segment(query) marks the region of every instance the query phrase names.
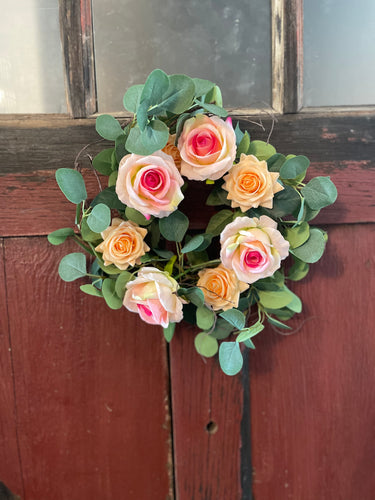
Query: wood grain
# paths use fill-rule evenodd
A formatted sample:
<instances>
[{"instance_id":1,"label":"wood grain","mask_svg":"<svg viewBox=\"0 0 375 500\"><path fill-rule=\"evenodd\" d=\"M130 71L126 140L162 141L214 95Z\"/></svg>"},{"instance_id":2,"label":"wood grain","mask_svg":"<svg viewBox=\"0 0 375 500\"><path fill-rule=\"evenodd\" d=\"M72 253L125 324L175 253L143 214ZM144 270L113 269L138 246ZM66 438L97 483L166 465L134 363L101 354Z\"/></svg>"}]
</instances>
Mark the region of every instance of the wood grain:
<instances>
[{"instance_id":1,"label":"wood grain","mask_svg":"<svg viewBox=\"0 0 375 500\"><path fill-rule=\"evenodd\" d=\"M254 475L254 495L257 500L279 499L310 500L370 500L374 499L375 479L373 472L375 461L375 362L374 310L372 300L375 295L374 251L375 237L375 225L331 227L327 252L320 263L314 266L310 278L292 288L302 297L305 312L293 325L301 330L286 338L271 330L265 331L256 340L256 349L250 359L252 448Z\"/></svg>"},{"instance_id":2,"label":"wood grain","mask_svg":"<svg viewBox=\"0 0 375 500\"><path fill-rule=\"evenodd\" d=\"M18 414L18 428L25 486L25 496L28 500L51 499L57 500L106 499L123 499L172 498L170 446L169 387L165 344L159 328L150 327L125 310L110 311L102 300L82 294L76 283L63 283L57 275L58 259L70 249L66 247L51 247L44 238L7 239L5 249L8 284L9 314L11 327Z\"/></svg>"},{"instance_id":3,"label":"wood grain","mask_svg":"<svg viewBox=\"0 0 375 500\"><path fill-rule=\"evenodd\" d=\"M96 89L95 72L94 51L93 28L91 6L91 0L59 0L59 12L61 32L61 36L67 92L67 99L68 109L73 118L79 118L87 116L97 111L96 100Z\"/></svg>"},{"instance_id":4,"label":"wood grain","mask_svg":"<svg viewBox=\"0 0 375 500\"><path fill-rule=\"evenodd\" d=\"M18 449L17 432L17 416L15 400L11 347L10 343L7 305L6 286L4 268L4 243L2 239L0 241L0 282L2 285L0 288L0 480L4 482L8 487L19 494L23 494L23 489L21 465Z\"/></svg>"},{"instance_id":5,"label":"wood grain","mask_svg":"<svg viewBox=\"0 0 375 500\"><path fill-rule=\"evenodd\" d=\"M176 495L179 500L215 500L220 499L251 500L251 471L245 472L247 464L241 463L250 460L250 441L241 443L241 431L245 436L249 422L243 412L243 400L244 394L241 377L227 377L220 370L217 358L204 361L196 352L194 346L194 337L199 331L185 324L180 324L170 345L172 391L174 455L176 486Z\"/></svg>"}]
</instances>

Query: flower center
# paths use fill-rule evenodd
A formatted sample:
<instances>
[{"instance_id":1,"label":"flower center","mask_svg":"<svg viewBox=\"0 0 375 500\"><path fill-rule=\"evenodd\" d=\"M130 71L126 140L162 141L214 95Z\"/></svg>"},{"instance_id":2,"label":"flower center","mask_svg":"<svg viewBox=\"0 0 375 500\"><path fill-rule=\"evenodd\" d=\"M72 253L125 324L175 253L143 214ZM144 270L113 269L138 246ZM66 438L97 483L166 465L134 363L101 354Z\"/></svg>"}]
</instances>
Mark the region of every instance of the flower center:
<instances>
[{"instance_id":1,"label":"flower center","mask_svg":"<svg viewBox=\"0 0 375 500\"><path fill-rule=\"evenodd\" d=\"M255 268L259 266L263 259L261 253L258 251L251 250L246 253L245 258L245 262L248 267Z\"/></svg>"},{"instance_id":2,"label":"flower center","mask_svg":"<svg viewBox=\"0 0 375 500\"><path fill-rule=\"evenodd\" d=\"M150 169L145 172L142 176L140 181L142 186L143 187L148 190L155 191L161 188L164 184L165 179L161 172L155 169Z\"/></svg>"},{"instance_id":3,"label":"flower center","mask_svg":"<svg viewBox=\"0 0 375 500\"><path fill-rule=\"evenodd\" d=\"M246 174L242 176L241 176L239 180L239 185L242 190L249 193L257 191L259 189L260 183L259 177L253 174Z\"/></svg>"},{"instance_id":4,"label":"flower center","mask_svg":"<svg viewBox=\"0 0 375 500\"><path fill-rule=\"evenodd\" d=\"M152 316L152 312L150 308L147 306L143 304L137 304L137 307L139 311L144 313L146 316L150 317Z\"/></svg>"},{"instance_id":5,"label":"flower center","mask_svg":"<svg viewBox=\"0 0 375 500\"><path fill-rule=\"evenodd\" d=\"M208 130L204 130L197 133L193 138L192 143L193 149L195 154L199 156L206 156L216 152L220 149L220 144L215 134Z\"/></svg>"}]
</instances>

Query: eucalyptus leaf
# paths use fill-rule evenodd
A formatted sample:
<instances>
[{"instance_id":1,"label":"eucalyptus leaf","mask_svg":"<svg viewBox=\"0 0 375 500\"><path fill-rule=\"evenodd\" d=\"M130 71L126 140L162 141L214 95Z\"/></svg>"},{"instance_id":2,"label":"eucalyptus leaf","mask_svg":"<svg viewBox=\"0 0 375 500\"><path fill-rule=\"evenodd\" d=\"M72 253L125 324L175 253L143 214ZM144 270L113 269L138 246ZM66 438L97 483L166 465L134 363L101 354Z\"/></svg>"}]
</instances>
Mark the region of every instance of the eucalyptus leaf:
<instances>
[{"instance_id":1,"label":"eucalyptus leaf","mask_svg":"<svg viewBox=\"0 0 375 500\"><path fill-rule=\"evenodd\" d=\"M66 168L61 168L56 171L55 177L59 187L67 199L71 202L75 204L79 204L87 198L87 193L83 177L77 170Z\"/></svg>"},{"instance_id":2,"label":"eucalyptus leaf","mask_svg":"<svg viewBox=\"0 0 375 500\"><path fill-rule=\"evenodd\" d=\"M63 281L70 282L87 275L86 266L86 257L83 253L77 252L79 253L71 253L63 257L60 262L58 271L60 276Z\"/></svg>"},{"instance_id":3,"label":"eucalyptus leaf","mask_svg":"<svg viewBox=\"0 0 375 500\"><path fill-rule=\"evenodd\" d=\"M212 240L213 235L211 234L206 233L204 234L197 235L190 239L190 241L182 248L181 252L184 253L188 253L194 251L202 251L206 249L210 244Z\"/></svg>"},{"instance_id":4,"label":"eucalyptus leaf","mask_svg":"<svg viewBox=\"0 0 375 500\"><path fill-rule=\"evenodd\" d=\"M123 203L119 200L115 191L115 185L110 187L106 188L97 195L91 203L91 206L94 207L99 204L102 203L106 205L111 209L119 210L121 211L125 211L126 207Z\"/></svg>"},{"instance_id":5,"label":"eucalyptus leaf","mask_svg":"<svg viewBox=\"0 0 375 500\"><path fill-rule=\"evenodd\" d=\"M253 140L255 141L251 141L250 146L247 153L249 155L251 154L255 156L260 160L266 160L275 154L276 152L275 148L271 144L267 144L266 142L258 140Z\"/></svg>"},{"instance_id":6,"label":"eucalyptus leaf","mask_svg":"<svg viewBox=\"0 0 375 500\"><path fill-rule=\"evenodd\" d=\"M144 85L142 84L138 84L140 85L134 85L127 90L124 96L123 101L124 108L133 113L136 113L137 108L139 104Z\"/></svg>"},{"instance_id":7,"label":"eucalyptus leaf","mask_svg":"<svg viewBox=\"0 0 375 500\"><path fill-rule=\"evenodd\" d=\"M229 323L239 330L243 329L245 325L246 320L245 316L242 312L234 308L221 312L220 315L223 318Z\"/></svg>"},{"instance_id":8,"label":"eucalyptus leaf","mask_svg":"<svg viewBox=\"0 0 375 500\"><path fill-rule=\"evenodd\" d=\"M239 334L236 339L236 342L243 342L253 337L259 333L263 330L264 330L264 326L262 323L258 322L248 328L241 330Z\"/></svg>"},{"instance_id":9,"label":"eucalyptus leaf","mask_svg":"<svg viewBox=\"0 0 375 500\"><path fill-rule=\"evenodd\" d=\"M239 158L240 158L241 154L247 154L248 151L250 146L250 137L247 131L246 131L240 143L237 148L237 152L236 157Z\"/></svg>"},{"instance_id":10,"label":"eucalyptus leaf","mask_svg":"<svg viewBox=\"0 0 375 500\"><path fill-rule=\"evenodd\" d=\"M100 173L104 175L110 175L112 171L112 155L114 150L115 149L111 148L109 149L105 149L95 156L92 162L93 167Z\"/></svg>"},{"instance_id":11,"label":"eucalyptus leaf","mask_svg":"<svg viewBox=\"0 0 375 500\"><path fill-rule=\"evenodd\" d=\"M209 206L227 205L231 204L230 200L227 199L227 197L228 193L219 186L215 185L215 186L209 195L205 203Z\"/></svg>"},{"instance_id":12,"label":"eucalyptus leaf","mask_svg":"<svg viewBox=\"0 0 375 500\"><path fill-rule=\"evenodd\" d=\"M203 356L208 358L214 356L218 351L218 341L213 337L205 332L201 332L195 337L194 342L195 347L198 353Z\"/></svg>"},{"instance_id":13,"label":"eucalyptus leaf","mask_svg":"<svg viewBox=\"0 0 375 500\"><path fill-rule=\"evenodd\" d=\"M216 85L205 95L204 100L205 103L211 103L221 107L223 106L223 102L222 95L220 88Z\"/></svg>"},{"instance_id":14,"label":"eucalyptus leaf","mask_svg":"<svg viewBox=\"0 0 375 500\"><path fill-rule=\"evenodd\" d=\"M290 269L289 270L287 278L293 281L297 281L301 280L308 274L309 270L309 264L306 263L295 257L294 258L294 263Z\"/></svg>"},{"instance_id":15,"label":"eucalyptus leaf","mask_svg":"<svg viewBox=\"0 0 375 500\"><path fill-rule=\"evenodd\" d=\"M115 186L116 186L116 184L118 176L118 171L114 171L109 175L108 180L108 187Z\"/></svg>"},{"instance_id":16,"label":"eucalyptus leaf","mask_svg":"<svg viewBox=\"0 0 375 500\"><path fill-rule=\"evenodd\" d=\"M267 163L268 169L271 172L280 172L280 170L282 166L285 162L286 160L285 156L279 153L276 153L267 159Z\"/></svg>"},{"instance_id":17,"label":"eucalyptus leaf","mask_svg":"<svg viewBox=\"0 0 375 500\"><path fill-rule=\"evenodd\" d=\"M286 306L293 301L293 294L286 286L277 291L271 291L257 290L258 295L260 304L267 309L277 309L282 308Z\"/></svg>"},{"instance_id":18,"label":"eucalyptus leaf","mask_svg":"<svg viewBox=\"0 0 375 500\"><path fill-rule=\"evenodd\" d=\"M80 226L81 235L84 240L88 242L97 242L102 239L101 234L96 232L92 231L88 225L87 218L83 218L81 222L81 228Z\"/></svg>"},{"instance_id":19,"label":"eucalyptus leaf","mask_svg":"<svg viewBox=\"0 0 375 500\"><path fill-rule=\"evenodd\" d=\"M159 219L159 226L162 236L166 239L170 241L181 242L187 230L189 225L189 221L188 217L178 210L176 210L167 217Z\"/></svg>"},{"instance_id":20,"label":"eucalyptus leaf","mask_svg":"<svg viewBox=\"0 0 375 500\"><path fill-rule=\"evenodd\" d=\"M122 306L122 302L121 298L118 297L115 290L115 284L116 284L115 280L108 278L103 281L102 290L103 295L104 299L108 306L112 309L120 309Z\"/></svg>"},{"instance_id":21,"label":"eucalyptus leaf","mask_svg":"<svg viewBox=\"0 0 375 500\"><path fill-rule=\"evenodd\" d=\"M225 209L218 212L212 216L206 228L206 232L211 234L215 236L219 235L224 229L233 219L233 213L231 210Z\"/></svg>"},{"instance_id":22,"label":"eucalyptus leaf","mask_svg":"<svg viewBox=\"0 0 375 500\"><path fill-rule=\"evenodd\" d=\"M47 237L48 241L53 245L59 245L65 242L68 237L74 235L74 230L71 228L62 228L57 230L50 233Z\"/></svg>"},{"instance_id":23,"label":"eucalyptus leaf","mask_svg":"<svg viewBox=\"0 0 375 500\"><path fill-rule=\"evenodd\" d=\"M115 139L123 133L120 123L112 116L107 114L104 114L97 117L96 122L96 130L101 137L108 140L115 141Z\"/></svg>"},{"instance_id":24,"label":"eucalyptus leaf","mask_svg":"<svg viewBox=\"0 0 375 500\"><path fill-rule=\"evenodd\" d=\"M92 296L102 297L103 296L101 291L97 288L91 284L85 284L80 286L80 290L85 293Z\"/></svg>"},{"instance_id":25,"label":"eucalyptus leaf","mask_svg":"<svg viewBox=\"0 0 375 500\"><path fill-rule=\"evenodd\" d=\"M208 112L223 118L225 118L228 116L228 112L223 108L215 104L207 103L197 100L196 103Z\"/></svg>"},{"instance_id":26,"label":"eucalyptus leaf","mask_svg":"<svg viewBox=\"0 0 375 500\"><path fill-rule=\"evenodd\" d=\"M197 326L203 330L208 330L213 326L215 318L215 313L210 309L203 305L203 306L198 307L196 313L196 318Z\"/></svg>"},{"instance_id":27,"label":"eucalyptus leaf","mask_svg":"<svg viewBox=\"0 0 375 500\"><path fill-rule=\"evenodd\" d=\"M217 319L214 330L210 333L211 336L217 339L221 340L226 338L230 335L233 330L233 325L232 325L222 318L217 318Z\"/></svg>"},{"instance_id":28,"label":"eucalyptus leaf","mask_svg":"<svg viewBox=\"0 0 375 500\"><path fill-rule=\"evenodd\" d=\"M204 295L202 290L196 287L191 287L193 288L182 288L178 289L178 294L179 296L183 296L189 301L197 307L202 307L204 304Z\"/></svg>"},{"instance_id":29,"label":"eucalyptus leaf","mask_svg":"<svg viewBox=\"0 0 375 500\"><path fill-rule=\"evenodd\" d=\"M92 211L89 215L87 219L87 223L89 227L93 232L100 233L104 231L110 225L111 219L111 210L106 204L100 203L93 207Z\"/></svg>"},{"instance_id":30,"label":"eucalyptus leaf","mask_svg":"<svg viewBox=\"0 0 375 500\"><path fill-rule=\"evenodd\" d=\"M301 246L292 250L291 249L291 253L304 262L309 264L317 262L322 256L324 252L325 248L326 241L324 235L322 231L316 228L310 228L310 236L308 240Z\"/></svg>"},{"instance_id":31,"label":"eucalyptus leaf","mask_svg":"<svg viewBox=\"0 0 375 500\"><path fill-rule=\"evenodd\" d=\"M241 141L244 136L244 132L241 131L239 124L239 122L237 122L236 126L234 129L235 134L236 138L236 146L238 147L241 142Z\"/></svg>"},{"instance_id":32,"label":"eucalyptus leaf","mask_svg":"<svg viewBox=\"0 0 375 500\"><path fill-rule=\"evenodd\" d=\"M146 102L152 106L159 104L167 91L169 86L169 79L167 74L163 71L159 69L154 69L149 75L144 85L140 99L140 104ZM137 120L138 118L138 113L139 109L137 109Z\"/></svg>"},{"instance_id":33,"label":"eucalyptus leaf","mask_svg":"<svg viewBox=\"0 0 375 500\"><path fill-rule=\"evenodd\" d=\"M267 314L266 313L267 319L267 321L272 325L279 328L287 330L291 330L292 328L289 326L274 318Z\"/></svg>"},{"instance_id":34,"label":"eucalyptus leaf","mask_svg":"<svg viewBox=\"0 0 375 500\"><path fill-rule=\"evenodd\" d=\"M329 177L324 177L318 176L309 181L307 185L303 187L301 191L305 198L306 202L312 210L319 210L335 202L337 198L337 191L336 187Z\"/></svg>"},{"instance_id":35,"label":"eucalyptus leaf","mask_svg":"<svg viewBox=\"0 0 375 500\"><path fill-rule=\"evenodd\" d=\"M126 207L125 214L126 217L133 222L141 226L147 226L151 224L153 219L153 216L148 219L141 213L135 209L130 207Z\"/></svg>"},{"instance_id":36,"label":"eucalyptus leaf","mask_svg":"<svg viewBox=\"0 0 375 500\"><path fill-rule=\"evenodd\" d=\"M169 78L169 87L162 100L152 111L154 115L159 115L164 111L168 111L175 114L181 114L191 106L195 92L195 85L193 79L185 75L171 75Z\"/></svg>"},{"instance_id":37,"label":"eucalyptus leaf","mask_svg":"<svg viewBox=\"0 0 375 500\"><path fill-rule=\"evenodd\" d=\"M225 374L231 376L235 375L241 371L243 364L243 359L241 351L238 342L222 342L220 346L219 353L219 361L221 368Z\"/></svg>"},{"instance_id":38,"label":"eucalyptus leaf","mask_svg":"<svg viewBox=\"0 0 375 500\"><path fill-rule=\"evenodd\" d=\"M169 343L172 339L175 331L176 325L176 323L169 323L167 327L165 328L163 328L163 332L165 340Z\"/></svg>"},{"instance_id":39,"label":"eucalyptus leaf","mask_svg":"<svg viewBox=\"0 0 375 500\"><path fill-rule=\"evenodd\" d=\"M305 243L308 239L310 235L310 228L308 222L304 222L296 227L287 228L284 236L287 241L289 241L291 248L296 248L300 246Z\"/></svg>"},{"instance_id":40,"label":"eucalyptus leaf","mask_svg":"<svg viewBox=\"0 0 375 500\"><path fill-rule=\"evenodd\" d=\"M310 163L309 159L305 156L299 155L300 156L295 156L286 160L286 161L282 166L280 170L280 177L287 180L294 179L302 180Z\"/></svg>"},{"instance_id":41,"label":"eucalyptus leaf","mask_svg":"<svg viewBox=\"0 0 375 500\"><path fill-rule=\"evenodd\" d=\"M115 283L115 291L117 295L120 299L123 299L126 291L126 287L127 283L131 280L132 276L132 274L126 270L121 272L118 276Z\"/></svg>"},{"instance_id":42,"label":"eucalyptus leaf","mask_svg":"<svg viewBox=\"0 0 375 500\"><path fill-rule=\"evenodd\" d=\"M128 152L126 148L126 143L128 135L123 134L119 136L118 136L115 141L115 154L116 164L115 168L117 168L117 164L120 163L121 160L126 154L127 156ZM112 170L114 167L114 163L112 160Z\"/></svg>"},{"instance_id":43,"label":"eucalyptus leaf","mask_svg":"<svg viewBox=\"0 0 375 500\"><path fill-rule=\"evenodd\" d=\"M153 251L160 257L168 260L174 255L172 251L162 249L154 248L153 247Z\"/></svg>"},{"instance_id":44,"label":"eucalyptus leaf","mask_svg":"<svg viewBox=\"0 0 375 500\"><path fill-rule=\"evenodd\" d=\"M193 80L195 87L195 96L198 97L202 96L206 94L210 91L212 90L215 85L214 83L208 80L197 78L193 78Z\"/></svg>"}]
</instances>

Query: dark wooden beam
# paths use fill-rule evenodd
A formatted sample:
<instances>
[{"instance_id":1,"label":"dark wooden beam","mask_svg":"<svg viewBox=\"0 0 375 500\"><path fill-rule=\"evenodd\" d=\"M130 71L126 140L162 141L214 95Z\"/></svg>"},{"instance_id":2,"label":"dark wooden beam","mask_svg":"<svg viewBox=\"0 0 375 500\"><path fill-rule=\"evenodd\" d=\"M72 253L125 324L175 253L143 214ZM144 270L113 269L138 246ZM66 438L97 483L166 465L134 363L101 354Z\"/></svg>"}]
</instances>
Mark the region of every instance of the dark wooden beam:
<instances>
[{"instance_id":1,"label":"dark wooden beam","mask_svg":"<svg viewBox=\"0 0 375 500\"><path fill-rule=\"evenodd\" d=\"M96 99L95 67L91 0L59 0L61 38L63 51L66 82L66 88L68 108L70 114L75 118L85 117L96 112L97 108Z\"/></svg>"},{"instance_id":2,"label":"dark wooden beam","mask_svg":"<svg viewBox=\"0 0 375 500\"><path fill-rule=\"evenodd\" d=\"M302 105L303 81L303 0L272 0L272 93L273 107L277 112L284 113L296 113L301 109Z\"/></svg>"}]
</instances>

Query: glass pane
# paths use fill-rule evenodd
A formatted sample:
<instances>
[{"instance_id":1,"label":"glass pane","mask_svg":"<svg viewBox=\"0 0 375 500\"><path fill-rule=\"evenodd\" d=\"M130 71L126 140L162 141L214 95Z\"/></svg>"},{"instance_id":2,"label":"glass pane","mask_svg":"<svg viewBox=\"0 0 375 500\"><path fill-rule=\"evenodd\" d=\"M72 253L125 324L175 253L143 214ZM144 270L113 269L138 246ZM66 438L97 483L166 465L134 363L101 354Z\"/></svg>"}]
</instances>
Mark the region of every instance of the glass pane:
<instances>
[{"instance_id":1,"label":"glass pane","mask_svg":"<svg viewBox=\"0 0 375 500\"><path fill-rule=\"evenodd\" d=\"M0 113L66 113L66 107L61 46L59 30L58 0L18 0L14 2L9 1L2 2L2 10L0 20Z\"/></svg>"},{"instance_id":2,"label":"glass pane","mask_svg":"<svg viewBox=\"0 0 375 500\"><path fill-rule=\"evenodd\" d=\"M221 87L225 106L244 107L270 105L271 82L270 0L197 0L93 0L97 84L99 111L114 112L122 109L122 98L125 91L131 85L144 82L146 76L155 68L161 68L168 74L183 73L193 77L207 78L215 82Z\"/></svg>"},{"instance_id":3,"label":"glass pane","mask_svg":"<svg viewBox=\"0 0 375 500\"><path fill-rule=\"evenodd\" d=\"M304 0L304 106L375 104L375 0Z\"/></svg>"}]
</instances>

